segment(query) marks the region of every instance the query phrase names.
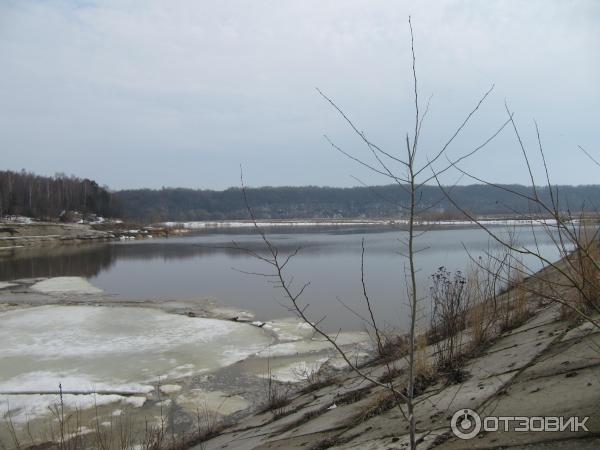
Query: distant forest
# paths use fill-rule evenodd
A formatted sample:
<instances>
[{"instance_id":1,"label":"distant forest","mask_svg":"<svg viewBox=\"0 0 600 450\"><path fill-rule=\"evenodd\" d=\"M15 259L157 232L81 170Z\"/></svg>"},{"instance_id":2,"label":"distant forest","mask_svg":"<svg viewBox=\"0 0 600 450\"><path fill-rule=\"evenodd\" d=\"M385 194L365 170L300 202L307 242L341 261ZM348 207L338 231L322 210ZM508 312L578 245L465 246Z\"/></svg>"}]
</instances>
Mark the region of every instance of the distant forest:
<instances>
[{"instance_id":1,"label":"distant forest","mask_svg":"<svg viewBox=\"0 0 600 450\"><path fill-rule=\"evenodd\" d=\"M62 211L75 211L144 222L249 219L240 188L231 188L221 191L176 188L124 190L113 192L92 180L58 174L53 177L41 176L27 172L0 171L0 216L18 215L55 220ZM369 218L403 218L409 195L403 187L396 185L344 188L322 187L269 187L247 188L247 197L258 219ZM539 213L524 199L499 189L484 185L452 186L451 195L462 208L480 216L514 216L521 213ZM556 186L561 209L575 212L600 210L600 185L581 186ZM421 217L427 219L462 219L462 214L454 208L437 186L423 186L418 194L420 208L429 208ZM531 196L531 188L519 185L505 185L511 190ZM538 195L549 201L548 188L538 188Z\"/></svg>"},{"instance_id":2,"label":"distant forest","mask_svg":"<svg viewBox=\"0 0 600 450\"><path fill-rule=\"evenodd\" d=\"M401 205L407 206L408 193L397 185L344 188L320 187L264 187L247 189L248 199L257 217L261 219L351 218L401 218L405 214ZM176 188L164 188L159 190L142 189L118 191L116 195L126 218L152 222L171 220L176 221L244 219L248 217L240 188L231 188L223 191L199 190ZM496 215L513 216L519 213L536 213L524 199L493 187L481 185L451 187L452 196L461 207L477 215ZM561 209L567 211L596 210L600 203L600 185L583 186L556 186ZM463 217L451 204L437 186L423 186L418 195L421 208L430 207L422 218L441 219L455 219ZM519 185L506 185L512 190L531 195L531 188ZM537 189L540 196L549 201L549 190Z\"/></svg>"},{"instance_id":3,"label":"distant forest","mask_svg":"<svg viewBox=\"0 0 600 450\"><path fill-rule=\"evenodd\" d=\"M108 217L122 215L117 202L112 193L105 187L100 187L95 181L59 174L53 177L41 176L26 172L0 171L0 216L16 215L55 220L62 211L77 211L83 213L92 213Z\"/></svg>"}]
</instances>

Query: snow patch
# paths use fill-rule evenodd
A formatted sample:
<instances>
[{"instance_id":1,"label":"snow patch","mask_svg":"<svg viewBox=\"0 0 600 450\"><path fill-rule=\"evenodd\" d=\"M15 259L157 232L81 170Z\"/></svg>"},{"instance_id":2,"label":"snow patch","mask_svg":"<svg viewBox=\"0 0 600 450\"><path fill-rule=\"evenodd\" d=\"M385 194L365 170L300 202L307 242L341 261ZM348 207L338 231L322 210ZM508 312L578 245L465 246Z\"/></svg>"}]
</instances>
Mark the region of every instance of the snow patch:
<instances>
[{"instance_id":1,"label":"snow patch","mask_svg":"<svg viewBox=\"0 0 600 450\"><path fill-rule=\"evenodd\" d=\"M1 221L6 222L7 222L23 224L31 224L33 221L33 219L29 217L16 215L9 215L1 217Z\"/></svg>"}]
</instances>

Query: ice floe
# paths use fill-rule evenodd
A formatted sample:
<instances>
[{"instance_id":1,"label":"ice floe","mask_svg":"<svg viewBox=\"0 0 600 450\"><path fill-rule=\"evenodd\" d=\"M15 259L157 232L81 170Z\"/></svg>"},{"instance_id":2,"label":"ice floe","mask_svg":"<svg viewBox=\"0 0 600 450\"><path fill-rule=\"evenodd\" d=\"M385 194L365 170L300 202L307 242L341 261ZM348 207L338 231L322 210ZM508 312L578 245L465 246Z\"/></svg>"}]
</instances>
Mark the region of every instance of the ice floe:
<instances>
[{"instance_id":1,"label":"ice floe","mask_svg":"<svg viewBox=\"0 0 600 450\"><path fill-rule=\"evenodd\" d=\"M257 353L257 356L264 357L273 357L290 356L313 353L333 349L333 345L328 341L320 337L308 340L298 340L290 342L286 342L272 345ZM335 341L338 346L345 346L355 344L368 345L369 341L369 337L367 333L361 332L343 332L335 335Z\"/></svg>"},{"instance_id":2,"label":"ice floe","mask_svg":"<svg viewBox=\"0 0 600 450\"><path fill-rule=\"evenodd\" d=\"M280 341L296 341L309 338L314 334L313 328L307 323L300 321L296 318L287 318L267 322L262 325L265 329L272 331Z\"/></svg>"},{"instance_id":3,"label":"ice floe","mask_svg":"<svg viewBox=\"0 0 600 450\"><path fill-rule=\"evenodd\" d=\"M260 351L272 343L273 339L264 330L247 324L214 319L196 318L171 314L156 309L131 307L64 306L52 305L0 312L0 399L4 399L0 411L0 417L4 414L9 402L16 415L27 414L48 413L47 407L55 398L60 384L65 395L74 395L68 401L82 401L81 409L90 404L90 398L102 396L102 402L143 403L155 384L174 375L206 373L234 363ZM163 392L176 393L176 386L163 384Z\"/></svg>"},{"instance_id":4,"label":"ice floe","mask_svg":"<svg viewBox=\"0 0 600 450\"><path fill-rule=\"evenodd\" d=\"M102 293L103 291L89 283L88 281L80 277L54 277L56 278L51 278L35 283L32 287L33 290L40 292L49 294L60 293L96 294Z\"/></svg>"},{"instance_id":5,"label":"ice floe","mask_svg":"<svg viewBox=\"0 0 600 450\"><path fill-rule=\"evenodd\" d=\"M56 394L22 394L20 395L0 395L0 417L6 418L10 415L10 420L17 424L22 424L27 422L33 418L40 417L48 414L51 408L55 408L61 404L60 396ZM128 407L139 408L145 403L147 397L133 396L127 396L112 394L105 395L97 394L78 395L68 394L63 394L62 401L64 408L82 410L115 403Z\"/></svg>"}]
</instances>

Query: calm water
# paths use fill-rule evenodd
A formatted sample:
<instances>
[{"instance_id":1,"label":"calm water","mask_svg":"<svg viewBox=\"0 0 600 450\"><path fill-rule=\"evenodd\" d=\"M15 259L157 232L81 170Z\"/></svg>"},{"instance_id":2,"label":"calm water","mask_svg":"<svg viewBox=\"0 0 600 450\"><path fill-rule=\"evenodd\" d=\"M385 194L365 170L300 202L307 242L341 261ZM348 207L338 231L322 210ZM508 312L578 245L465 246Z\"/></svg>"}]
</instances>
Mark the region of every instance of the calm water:
<instances>
[{"instance_id":1,"label":"calm water","mask_svg":"<svg viewBox=\"0 0 600 450\"><path fill-rule=\"evenodd\" d=\"M234 240L244 247L262 251L261 241L255 235L230 233L206 234L180 238L160 239L69 247L18 251L0 261L0 279L5 280L32 277L65 276L85 276L93 284L122 298L148 299L159 298L174 299L215 298L220 305L254 311L260 320L290 316L285 299L266 277L249 275L240 272L269 272L267 265L241 252L228 249ZM311 283L302 298L302 304L309 304L307 311L315 320L326 316L324 323L329 330L341 328L347 330L362 328L361 321L341 305L340 300L365 315L360 278L361 238L365 238L366 254L366 280L378 319L385 325L406 326L408 317L404 277L406 261L401 255L403 232L389 229L358 228L350 230L330 229L284 232L277 230L268 236L284 253L299 246L303 248L287 267L288 276L293 276L293 286L298 288L307 281ZM418 276L425 294L429 285L429 277L441 265L451 270L465 270L470 260L462 244L474 255L479 255L491 245L485 232L474 227L431 230L418 239L418 247L426 249L417 255ZM537 237L540 250L552 259L559 255L541 231ZM516 228L520 245L534 245L531 228ZM427 305L424 301L422 315L427 316Z\"/></svg>"}]
</instances>

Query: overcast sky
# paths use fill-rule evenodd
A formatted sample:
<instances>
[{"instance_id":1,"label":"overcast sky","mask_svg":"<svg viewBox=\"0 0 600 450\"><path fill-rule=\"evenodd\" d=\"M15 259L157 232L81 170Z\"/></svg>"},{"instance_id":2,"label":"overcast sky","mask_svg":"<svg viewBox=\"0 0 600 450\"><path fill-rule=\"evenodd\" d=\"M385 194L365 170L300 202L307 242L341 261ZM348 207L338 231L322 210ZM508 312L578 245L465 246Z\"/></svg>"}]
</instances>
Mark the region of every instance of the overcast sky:
<instances>
[{"instance_id":1,"label":"overcast sky","mask_svg":"<svg viewBox=\"0 0 600 450\"><path fill-rule=\"evenodd\" d=\"M600 183L600 171L577 148L578 143L600 159L600 1L479 1L269 0L81 0L0 0L0 148L2 169L25 169L44 174L63 172L94 179L113 188L177 186L219 189L238 184L240 163L249 185L357 185L351 174L370 184L383 184L389 181L372 174L332 150L322 135L326 134L347 151L366 158L365 148L335 111L314 91L317 86L333 98L372 140L391 152L403 153L405 134L414 128L408 14L412 14L421 100L433 95L421 142L422 161L437 151L492 83L496 88L450 151L451 158L480 144L506 119L505 98L513 109L525 144L535 150L534 118L538 120L554 183L572 184ZM507 128L488 148L462 166L480 176L503 183L528 183L527 175L514 134ZM448 174L444 182L455 182L456 174Z\"/></svg>"}]
</instances>

